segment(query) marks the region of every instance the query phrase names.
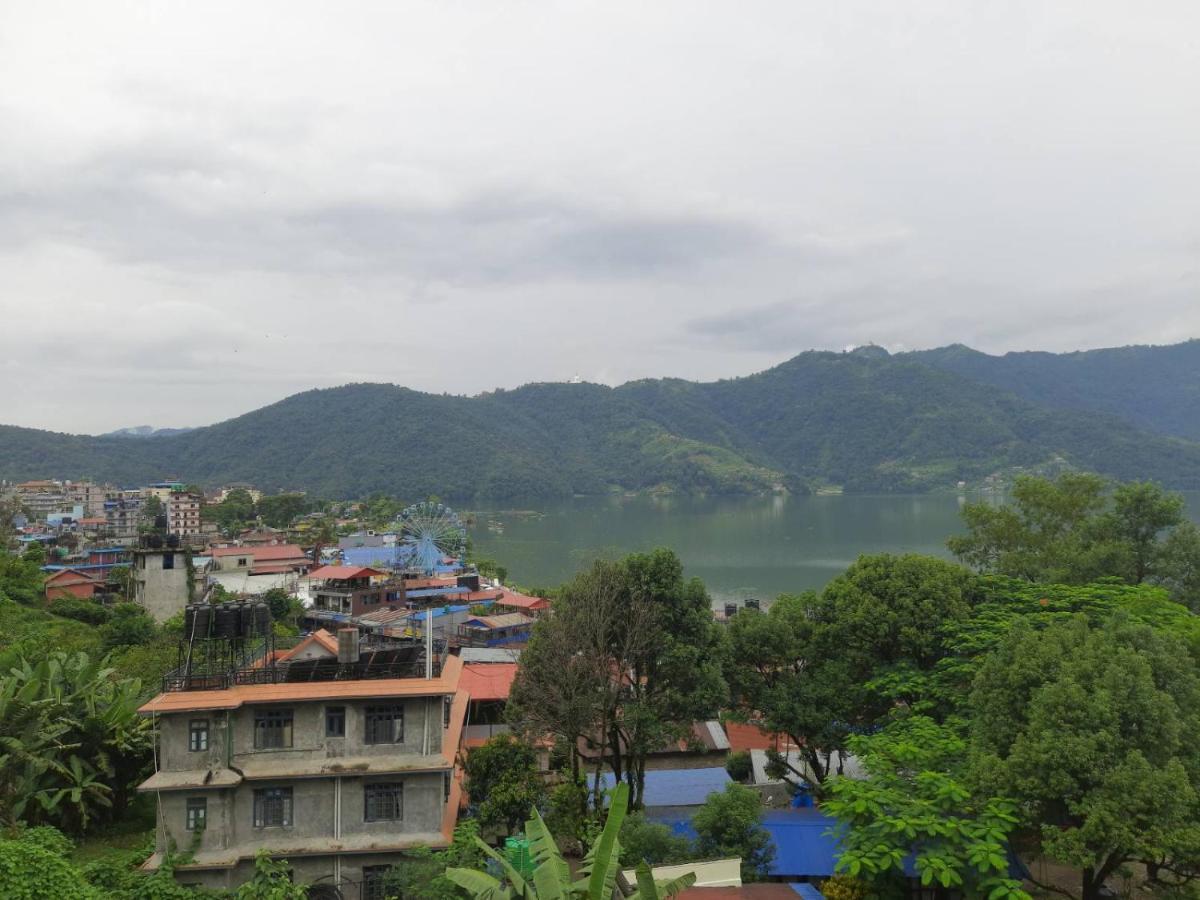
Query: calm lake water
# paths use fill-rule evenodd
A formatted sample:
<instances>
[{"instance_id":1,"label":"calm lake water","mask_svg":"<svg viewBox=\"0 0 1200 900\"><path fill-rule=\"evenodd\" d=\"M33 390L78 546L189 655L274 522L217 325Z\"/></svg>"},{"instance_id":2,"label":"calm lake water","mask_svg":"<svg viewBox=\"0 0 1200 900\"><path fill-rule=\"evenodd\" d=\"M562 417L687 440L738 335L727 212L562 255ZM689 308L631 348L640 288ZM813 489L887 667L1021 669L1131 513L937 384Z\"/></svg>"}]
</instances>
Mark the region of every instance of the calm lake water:
<instances>
[{"instance_id":1,"label":"calm lake water","mask_svg":"<svg viewBox=\"0 0 1200 900\"><path fill-rule=\"evenodd\" d=\"M496 510L478 512L469 533L478 551L508 567L511 580L530 587L560 584L599 555L611 557L661 546L675 549L685 564L686 575L701 577L716 601L773 598L779 594L821 587L841 572L861 554L913 552L947 557L945 538L962 531L959 510L966 499L951 495L837 495L827 496L746 498L626 497L580 498L539 507L536 515ZM1190 516L1200 522L1200 493L1186 494ZM502 532L488 527L489 520L502 526Z\"/></svg>"}]
</instances>

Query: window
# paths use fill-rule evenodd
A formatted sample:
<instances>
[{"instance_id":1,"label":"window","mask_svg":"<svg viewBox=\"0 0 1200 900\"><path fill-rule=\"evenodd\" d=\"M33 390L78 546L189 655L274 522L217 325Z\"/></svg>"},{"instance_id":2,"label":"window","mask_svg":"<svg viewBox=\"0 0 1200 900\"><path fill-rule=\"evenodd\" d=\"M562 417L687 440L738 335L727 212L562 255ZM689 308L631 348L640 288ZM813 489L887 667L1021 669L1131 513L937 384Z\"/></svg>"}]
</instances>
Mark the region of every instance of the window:
<instances>
[{"instance_id":1,"label":"window","mask_svg":"<svg viewBox=\"0 0 1200 900\"><path fill-rule=\"evenodd\" d=\"M364 822L397 821L403 819L403 791L401 782L384 782L364 785Z\"/></svg>"},{"instance_id":2,"label":"window","mask_svg":"<svg viewBox=\"0 0 1200 900\"><path fill-rule=\"evenodd\" d=\"M387 886L387 878L392 867L385 865L380 866L365 866L362 871L363 875L361 900L386 900L390 895Z\"/></svg>"},{"instance_id":3,"label":"window","mask_svg":"<svg viewBox=\"0 0 1200 900\"><path fill-rule=\"evenodd\" d=\"M403 706L396 704L381 706L367 706L365 717L365 743L370 744L393 743L403 743Z\"/></svg>"},{"instance_id":4,"label":"window","mask_svg":"<svg viewBox=\"0 0 1200 900\"><path fill-rule=\"evenodd\" d=\"M199 720L191 720L189 724L189 737L188 746L190 752L203 751L208 750L209 738L209 722L206 718Z\"/></svg>"},{"instance_id":5,"label":"window","mask_svg":"<svg viewBox=\"0 0 1200 900\"><path fill-rule=\"evenodd\" d=\"M237 558L237 567L246 567L248 564L248 558L244 557Z\"/></svg>"},{"instance_id":6,"label":"window","mask_svg":"<svg viewBox=\"0 0 1200 900\"><path fill-rule=\"evenodd\" d=\"M331 706L326 708L326 720L325 732L327 737L345 737L346 712L344 706Z\"/></svg>"},{"instance_id":7,"label":"window","mask_svg":"<svg viewBox=\"0 0 1200 900\"><path fill-rule=\"evenodd\" d=\"M288 709L255 712L254 745L256 749L276 749L292 747L293 729L293 711Z\"/></svg>"},{"instance_id":8,"label":"window","mask_svg":"<svg viewBox=\"0 0 1200 900\"><path fill-rule=\"evenodd\" d=\"M443 775L443 803L448 802L450 798L452 786L452 776L450 772L445 772Z\"/></svg>"},{"instance_id":9,"label":"window","mask_svg":"<svg viewBox=\"0 0 1200 900\"><path fill-rule=\"evenodd\" d=\"M452 698L446 695L443 699L443 728L449 728L451 720Z\"/></svg>"},{"instance_id":10,"label":"window","mask_svg":"<svg viewBox=\"0 0 1200 900\"><path fill-rule=\"evenodd\" d=\"M170 570L175 568L175 553L164 553L162 559L162 568L165 570Z\"/></svg>"},{"instance_id":11,"label":"window","mask_svg":"<svg viewBox=\"0 0 1200 900\"><path fill-rule=\"evenodd\" d=\"M293 823L293 791L291 787L262 789L254 791L254 827L290 827Z\"/></svg>"},{"instance_id":12,"label":"window","mask_svg":"<svg viewBox=\"0 0 1200 900\"><path fill-rule=\"evenodd\" d=\"M203 831L206 827L206 812L207 802L206 798L188 798L186 802L186 830L191 831Z\"/></svg>"}]
</instances>

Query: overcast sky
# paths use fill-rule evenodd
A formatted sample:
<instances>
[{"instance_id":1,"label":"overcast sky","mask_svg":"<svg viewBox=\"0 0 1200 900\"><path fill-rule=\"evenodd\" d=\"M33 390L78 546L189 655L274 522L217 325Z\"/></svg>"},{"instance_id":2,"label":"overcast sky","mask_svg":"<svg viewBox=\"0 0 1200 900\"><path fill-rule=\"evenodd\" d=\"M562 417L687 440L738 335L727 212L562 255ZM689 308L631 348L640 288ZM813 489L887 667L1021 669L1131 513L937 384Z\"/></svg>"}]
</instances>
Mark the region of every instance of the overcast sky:
<instances>
[{"instance_id":1,"label":"overcast sky","mask_svg":"<svg viewBox=\"0 0 1200 900\"><path fill-rule=\"evenodd\" d=\"M709 379L758 371L803 350L875 342L896 350L962 342L992 352L1173 342L1200 335L1200 3L1181 2L696 2L235 2L0 2L0 422L88 433L129 425L194 426L230 417L311 387L374 380L463 394L576 375L609 384L652 375Z\"/></svg>"}]
</instances>

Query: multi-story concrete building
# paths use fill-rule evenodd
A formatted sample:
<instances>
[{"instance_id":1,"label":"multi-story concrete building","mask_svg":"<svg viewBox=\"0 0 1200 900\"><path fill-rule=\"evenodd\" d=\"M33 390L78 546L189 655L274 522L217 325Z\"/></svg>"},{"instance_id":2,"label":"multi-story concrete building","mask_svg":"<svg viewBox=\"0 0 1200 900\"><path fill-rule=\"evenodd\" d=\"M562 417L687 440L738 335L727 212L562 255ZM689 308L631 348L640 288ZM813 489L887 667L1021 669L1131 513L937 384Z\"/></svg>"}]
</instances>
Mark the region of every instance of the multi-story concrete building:
<instances>
[{"instance_id":1,"label":"multi-story concrete building","mask_svg":"<svg viewBox=\"0 0 1200 900\"><path fill-rule=\"evenodd\" d=\"M106 520L107 529L112 539L122 543L131 543L137 536L145 499L139 490L113 490L107 493L103 506L103 514Z\"/></svg>"},{"instance_id":2,"label":"multi-story concrete building","mask_svg":"<svg viewBox=\"0 0 1200 900\"><path fill-rule=\"evenodd\" d=\"M174 491L168 495L164 504L167 517L168 532L186 539L197 537L201 534L201 509L203 505L203 498L201 494L183 491Z\"/></svg>"},{"instance_id":3,"label":"multi-story concrete building","mask_svg":"<svg viewBox=\"0 0 1200 900\"><path fill-rule=\"evenodd\" d=\"M190 564L190 550L176 546L143 547L132 550L132 573L134 588L134 601L142 606L160 624L180 613L193 597L202 593L204 574ZM160 544L162 540L157 536L151 539Z\"/></svg>"},{"instance_id":4,"label":"multi-story concrete building","mask_svg":"<svg viewBox=\"0 0 1200 900\"><path fill-rule=\"evenodd\" d=\"M383 899L383 877L413 846L445 847L450 841L461 800L454 770L468 699L458 688L461 663L456 656L427 664L418 646L358 649L356 630L334 636L318 630L285 654L265 646L257 661L220 675L177 672L163 680L168 689L139 710L155 719L157 771L139 789L158 795L157 850L146 866L156 869L170 845L190 852L186 862L175 864L175 876L181 883L231 889L251 877L255 853L261 850L286 859L296 881L337 889L345 900Z\"/></svg>"},{"instance_id":5,"label":"multi-story concrete building","mask_svg":"<svg viewBox=\"0 0 1200 900\"><path fill-rule=\"evenodd\" d=\"M403 582L386 572L368 567L356 566L326 565L313 570L309 574L309 595L313 602L313 608L346 615L359 616L386 608L405 609L406 594Z\"/></svg>"}]
</instances>

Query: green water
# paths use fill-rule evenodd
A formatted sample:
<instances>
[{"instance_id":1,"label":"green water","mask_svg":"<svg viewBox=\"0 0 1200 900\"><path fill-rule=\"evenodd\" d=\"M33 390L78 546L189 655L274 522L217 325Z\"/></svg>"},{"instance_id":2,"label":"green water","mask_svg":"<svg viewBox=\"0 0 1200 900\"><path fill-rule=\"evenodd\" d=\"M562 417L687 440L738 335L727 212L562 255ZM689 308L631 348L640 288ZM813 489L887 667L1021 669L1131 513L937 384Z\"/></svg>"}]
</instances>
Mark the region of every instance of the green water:
<instances>
[{"instance_id":1,"label":"green water","mask_svg":"<svg viewBox=\"0 0 1200 900\"><path fill-rule=\"evenodd\" d=\"M958 511L966 498L944 495L855 495L747 498L625 497L582 498L538 507L537 516L503 511L478 511L469 532L478 552L507 566L512 581L528 587L559 584L598 556L612 556L662 546L673 548L683 560L687 575L701 577L716 601L772 598L781 593L822 587L861 554L913 552L947 557L945 538L962 530ZM1200 493L1187 496L1191 516L1200 521ZM502 533L488 527L489 519L502 525Z\"/></svg>"}]
</instances>

